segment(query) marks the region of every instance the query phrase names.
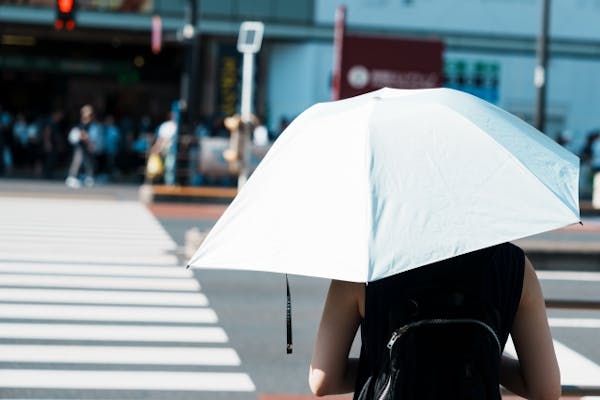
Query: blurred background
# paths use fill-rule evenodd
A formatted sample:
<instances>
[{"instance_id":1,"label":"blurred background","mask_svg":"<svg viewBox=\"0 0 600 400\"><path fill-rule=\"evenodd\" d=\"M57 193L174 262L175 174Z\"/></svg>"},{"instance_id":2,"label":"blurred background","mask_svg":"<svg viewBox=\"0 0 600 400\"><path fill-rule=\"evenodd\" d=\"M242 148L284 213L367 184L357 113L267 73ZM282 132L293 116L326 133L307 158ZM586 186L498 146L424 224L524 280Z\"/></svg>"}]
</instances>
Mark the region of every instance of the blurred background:
<instances>
[{"instance_id":1,"label":"blurred background","mask_svg":"<svg viewBox=\"0 0 600 400\"><path fill-rule=\"evenodd\" d=\"M235 186L236 168L221 156L231 138L223 120L240 112L243 56L236 47L241 21L254 20L264 23L264 40L256 55L252 81L253 129L260 125L248 163L256 164L268 147L294 117L313 103L357 94L385 86L413 88L444 86L466 91L491 102L527 120L583 158L581 197L592 197L591 171L600 165L593 145L600 126L599 99L600 33L597 22L600 15L600 1L484 0L429 1L409 0L351 0L344 2L343 39L334 44L335 20L341 4L333 1L237 0L85 0L64 2L73 7L66 15L58 12L58 1L49 0L0 1L0 128L2 133L0 173L5 176L65 179L73 150L67 139L69 130L79 122L79 110L85 103L93 106L100 132L95 151L96 181L143 182L147 154L161 124L175 105L180 112L176 173L173 182L183 185Z\"/></svg>"},{"instance_id":2,"label":"blurred background","mask_svg":"<svg viewBox=\"0 0 600 400\"><path fill-rule=\"evenodd\" d=\"M185 264L260 160L294 118L313 103L349 97L383 87L410 88L447 87L471 93L524 119L581 157L580 195L583 226L572 226L517 241L536 266L549 309L549 318L566 393L571 396L600 395L600 178L593 184L600 165L600 0L124 0L0 0L0 399L189 399L298 400L311 399L306 376L328 281L296 276L290 278L294 315L294 355L285 355L285 278L276 274L184 269Z\"/></svg>"}]
</instances>

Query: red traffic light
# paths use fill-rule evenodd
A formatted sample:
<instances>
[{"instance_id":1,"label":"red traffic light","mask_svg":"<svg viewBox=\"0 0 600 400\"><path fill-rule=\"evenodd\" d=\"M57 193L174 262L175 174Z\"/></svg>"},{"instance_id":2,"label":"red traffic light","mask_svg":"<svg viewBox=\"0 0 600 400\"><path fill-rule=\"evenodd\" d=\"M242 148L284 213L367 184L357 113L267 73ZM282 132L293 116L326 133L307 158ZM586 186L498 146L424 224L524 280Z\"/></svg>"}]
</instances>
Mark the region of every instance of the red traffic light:
<instances>
[{"instance_id":1,"label":"red traffic light","mask_svg":"<svg viewBox=\"0 0 600 400\"><path fill-rule=\"evenodd\" d=\"M74 29L76 25L75 20L76 8L77 4L75 0L56 0L56 16L54 25L57 30L65 29L70 31Z\"/></svg>"},{"instance_id":2,"label":"red traffic light","mask_svg":"<svg viewBox=\"0 0 600 400\"><path fill-rule=\"evenodd\" d=\"M69 14L73 12L74 6L74 0L57 0L57 7L59 12L65 14Z\"/></svg>"}]
</instances>

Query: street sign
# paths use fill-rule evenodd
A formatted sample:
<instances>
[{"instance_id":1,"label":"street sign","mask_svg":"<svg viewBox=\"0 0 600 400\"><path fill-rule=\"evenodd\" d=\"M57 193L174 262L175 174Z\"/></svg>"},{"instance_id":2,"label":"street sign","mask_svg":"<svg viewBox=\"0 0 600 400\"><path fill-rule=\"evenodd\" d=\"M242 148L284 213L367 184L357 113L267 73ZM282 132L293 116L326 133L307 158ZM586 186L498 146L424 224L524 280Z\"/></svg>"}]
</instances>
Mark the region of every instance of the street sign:
<instances>
[{"instance_id":1,"label":"street sign","mask_svg":"<svg viewBox=\"0 0 600 400\"><path fill-rule=\"evenodd\" d=\"M246 21L241 24L238 39L237 48L239 52L244 53L256 53L260 50L263 36L264 29L264 25L262 22L250 21Z\"/></svg>"},{"instance_id":2,"label":"street sign","mask_svg":"<svg viewBox=\"0 0 600 400\"><path fill-rule=\"evenodd\" d=\"M242 85L242 92L240 108L240 116L243 123L240 139L241 144L238 148L240 155L240 167L238 177L238 189L241 189L249 177L250 171L249 165L250 161L250 139L252 127L252 109L254 69L254 55L260 50L264 31L264 25L262 22L250 21L246 21L241 24L238 39L237 48L239 52L243 54Z\"/></svg>"}]
</instances>

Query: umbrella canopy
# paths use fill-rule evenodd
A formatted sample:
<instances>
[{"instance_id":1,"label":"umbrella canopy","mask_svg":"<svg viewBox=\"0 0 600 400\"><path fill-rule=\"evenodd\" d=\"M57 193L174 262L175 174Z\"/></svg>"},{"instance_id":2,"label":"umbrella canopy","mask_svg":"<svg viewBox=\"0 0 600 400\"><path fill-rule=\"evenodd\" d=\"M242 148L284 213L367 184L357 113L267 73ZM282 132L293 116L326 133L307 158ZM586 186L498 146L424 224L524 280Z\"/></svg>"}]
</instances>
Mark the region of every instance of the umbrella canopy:
<instances>
[{"instance_id":1,"label":"umbrella canopy","mask_svg":"<svg viewBox=\"0 0 600 400\"><path fill-rule=\"evenodd\" d=\"M297 117L277 140L246 184L209 233L189 263L190 267L268 271L360 282L372 281L437 261L579 222L578 189L579 159L542 133L515 116L474 96L450 89L403 90L385 88L365 95L334 102L316 104Z\"/></svg>"}]
</instances>

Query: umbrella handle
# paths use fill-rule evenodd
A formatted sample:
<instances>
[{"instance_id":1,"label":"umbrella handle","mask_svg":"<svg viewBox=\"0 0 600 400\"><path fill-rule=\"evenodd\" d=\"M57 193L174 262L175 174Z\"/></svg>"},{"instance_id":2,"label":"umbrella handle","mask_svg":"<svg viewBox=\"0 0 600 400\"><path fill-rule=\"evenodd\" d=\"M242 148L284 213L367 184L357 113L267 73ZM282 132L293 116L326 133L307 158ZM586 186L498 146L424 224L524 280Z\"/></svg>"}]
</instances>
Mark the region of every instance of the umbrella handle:
<instances>
[{"instance_id":1,"label":"umbrella handle","mask_svg":"<svg viewBox=\"0 0 600 400\"><path fill-rule=\"evenodd\" d=\"M290 288L289 286L288 275L286 273L286 287L287 301L286 314L287 336L287 342L286 353L291 354L293 350L292 339L292 326L291 303Z\"/></svg>"}]
</instances>

